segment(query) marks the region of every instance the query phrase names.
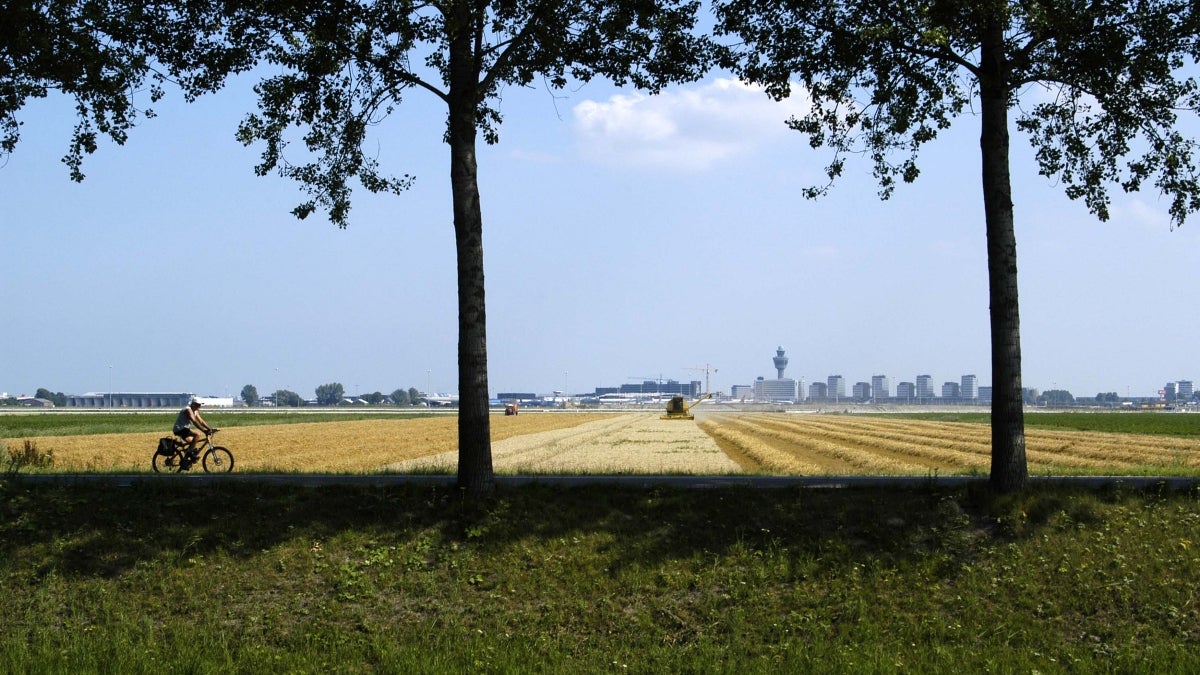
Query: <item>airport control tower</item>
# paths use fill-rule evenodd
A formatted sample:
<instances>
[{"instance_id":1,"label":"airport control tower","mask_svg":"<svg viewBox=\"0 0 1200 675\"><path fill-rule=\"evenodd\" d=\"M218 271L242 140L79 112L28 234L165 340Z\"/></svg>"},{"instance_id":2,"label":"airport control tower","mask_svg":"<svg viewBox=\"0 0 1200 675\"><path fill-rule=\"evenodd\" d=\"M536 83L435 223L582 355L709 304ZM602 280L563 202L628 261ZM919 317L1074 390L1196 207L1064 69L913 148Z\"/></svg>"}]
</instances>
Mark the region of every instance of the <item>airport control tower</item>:
<instances>
[{"instance_id":1,"label":"airport control tower","mask_svg":"<svg viewBox=\"0 0 1200 675\"><path fill-rule=\"evenodd\" d=\"M785 352L781 346L777 350L777 354L773 359L774 365L777 370L777 379L784 380L784 371L788 364L789 359L785 356Z\"/></svg>"}]
</instances>

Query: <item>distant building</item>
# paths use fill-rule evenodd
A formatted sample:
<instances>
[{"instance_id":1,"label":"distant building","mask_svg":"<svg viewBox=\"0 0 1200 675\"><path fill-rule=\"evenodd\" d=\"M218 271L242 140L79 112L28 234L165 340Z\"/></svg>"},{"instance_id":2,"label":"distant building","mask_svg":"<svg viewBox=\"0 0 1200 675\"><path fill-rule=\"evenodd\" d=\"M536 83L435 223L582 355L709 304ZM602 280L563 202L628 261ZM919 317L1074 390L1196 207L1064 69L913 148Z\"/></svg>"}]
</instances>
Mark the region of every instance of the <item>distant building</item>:
<instances>
[{"instance_id":1,"label":"distant building","mask_svg":"<svg viewBox=\"0 0 1200 675\"><path fill-rule=\"evenodd\" d=\"M1181 380L1177 382L1177 395L1179 399L1185 401L1190 400L1194 397L1193 381Z\"/></svg>"},{"instance_id":2,"label":"distant building","mask_svg":"<svg viewBox=\"0 0 1200 675\"><path fill-rule=\"evenodd\" d=\"M910 382L902 382L897 385L895 400L905 402L911 402L916 396L916 391L914 383Z\"/></svg>"},{"instance_id":3,"label":"distant building","mask_svg":"<svg viewBox=\"0 0 1200 675\"><path fill-rule=\"evenodd\" d=\"M497 395L497 399L504 401L516 400L521 402L534 400L538 398L537 394L529 392L499 392Z\"/></svg>"},{"instance_id":4,"label":"distant building","mask_svg":"<svg viewBox=\"0 0 1200 675\"><path fill-rule=\"evenodd\" d=\"M830 375L827 379L827 397L834 400L839 400L846 397L846 390L844 377L840 375Z\"/></svg>"},{"instance_id":5,"label":"distant building","mask_svg":"<svg viewBox=\"0 0 1200 675\"><path fill-rule=\"evenodd\" d=\"M889 389L888 378L883 375L874 375L871 379L871 387L872 397L877 401L886 401L889 397Z\"/></svg>"},{"instance_id":6,"label":"distant building","mask_svg":"<svg viewBox=\"0 0 1200 675\"><path fill-rule=\"evenodd\" d=\"M682 383L675 380L658 381L654 380L646 380L639 384L623 384L614 392L596 390L597 393L650 394L658 394L681 395L692 398L697 397L702 393L702 381L692 381L688 383Z\"/></svg>"},{"instance_id":7,"label":"distant building","mask_svg":"<svg viewBox=\"0 0 1200 675\"><path fill-rule=\"evenodd\" d=\"M754 387L751 385L733 385L731 388L731 398L737 401L753 400L754 395Z\"/></svg>"},{"instance_id":8,"label":"distant building","mask_svg":"<svg viewBox=\"0 0 1200 675\"><path fill-rule=\"evenodd\" d=\"M196 396L192 393L124 392L100 392L78 395L68 395L66 407L113 408L181 408L185 406Z\"/></svg>"},{"instance_id":9,"label":"distant building","mask_svg":"<svg viewBox=\"0 0 1200 675\"><path fill-rule=\"evenodd\" d=\"M935 394L932 383L932 379L930 375L918 375L916 379L916 389L915 396L919 399L925 400L934 398Z\"/></svg>"},{"instance_id":10,"label":"distant building","mask_svg":"<svg viewBox=\"0 0 1200 675\"><path fill-rule=\"evenodd\" d=\"M992 386L981 386L978 390L978 401L982 404L990 404L992 401Z\"/></svg>"},{"instance_id":11,"label":"distant building","mask_svg":"<svg viewBox=\"0 0 1200 675\"><path fill-rule=\"evenodd\" d=\"M958 401L960 398L960 384L955 382L946 382L942 385L941 396L942 398L948 401Z\"/></svg>"},{"instance_id":12,"label":"distant building","mask_svg":"<svg viewBox=\"0 0 1200 675\"><path fill-rule=\"evenodd\" d=\"M1167 382L1162 391L1163 398L1167 403L1175 402L1177 397L1176 387L1176 383L1172 382Z\"/></svg>"},{"instance_id":13,"label":"distant building","mask_svg":"<svg viewBox=\"0 0 1200 675\"><path fill-rule=\"evenodd\" d=\"M781 346L777 350L776 355L773 359L773 364L777 371L777 379L770 380L760 377L754 382L754 400L761 402L794 402L798 399L796 380L784 377L784 372L789 361L784 350Z\"/></svg>"},{"instance_id":14,"label":"distant building","mask_svg":"<svg viewBox=\"0 0 1200 675\"><path fill-rule=\"evenodd\" d=\"M756 381L755 400L763 402L793 402L797 399L795 381L789 378L772 380L760 379Z\"/></svg>"},{"instance_id":15,"label":"distant building","mask_svg":"<svg viewBox=\"0 0 1200 675\"><path fill-rule=\"evenodd\" d=\"M858 382L853 385L852 390L852 396L854 400L861 401L867 401L871 399L871 395L872 389L870 383L864 382Z\"/></svg>"},{"instance_id":16,"label":"distant building","mask_svg":"<svg viewBox=\"0 0 1200 675\"><path fill-rule=\"evenodd\" d=\"M773 359L774 366L777 370L777 379L784 380L784 372L788 364L789 360L786 356L782 347L781 346L777 348L776 356Z\"/></svg>"},{"instance_id":17,"label":"distant building","mask_svg":"<svg viewBox=\"0 0 1200 675\"><path fill-rule=\"evenodd\" d=\"M828 398L828 384L821 382L813 382L808 389L808 396L810 400L823 401Z\"/></svg>"},{"instance_id":18,"label":"distant building","mask_svg":"<svg viewBox=\"0 0 1200 675\"><path fill-rule=\"evenodd\" d=\"M972 374L968 375L963 375L961 379L960 398L965 401L975 401L978 397L977 377Z\"/></svg>"},{"instance_id":19,"label":"distant building","mask_svg":"<svg viewBox=\"0 0 1200 675\"><path fill-rule=\"evenodd\" d=\"M188 393L135 392L110 391L67 396L67 408L181 408L195 399L209 408L233 408L233 396L198 396Z\"/></svg>"}]
</instances>

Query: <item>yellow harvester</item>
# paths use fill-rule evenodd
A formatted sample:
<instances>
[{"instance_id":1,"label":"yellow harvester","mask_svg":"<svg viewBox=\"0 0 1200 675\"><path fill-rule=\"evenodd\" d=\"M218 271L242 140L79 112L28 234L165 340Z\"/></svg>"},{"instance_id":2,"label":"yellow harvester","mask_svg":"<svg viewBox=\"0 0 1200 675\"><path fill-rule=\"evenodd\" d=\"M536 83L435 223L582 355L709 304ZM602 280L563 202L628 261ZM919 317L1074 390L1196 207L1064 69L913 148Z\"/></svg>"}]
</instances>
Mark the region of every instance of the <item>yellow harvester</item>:
<instances>
[{"instance_id":1,"label":"yellow harvester","mask_svg":"<svg viewBox=\"0 0 1200 675\"><path fill-rule=\"evenodd\" d=\"M667 405L666 414L659 417L662 419L683 419L690 420L694 419L694 415L690 413L691 408L703 401L711 397L712 393L707 393L691 403L687 403L683 396L675 396L670 399Z\"/></svg>"}]
</instances>

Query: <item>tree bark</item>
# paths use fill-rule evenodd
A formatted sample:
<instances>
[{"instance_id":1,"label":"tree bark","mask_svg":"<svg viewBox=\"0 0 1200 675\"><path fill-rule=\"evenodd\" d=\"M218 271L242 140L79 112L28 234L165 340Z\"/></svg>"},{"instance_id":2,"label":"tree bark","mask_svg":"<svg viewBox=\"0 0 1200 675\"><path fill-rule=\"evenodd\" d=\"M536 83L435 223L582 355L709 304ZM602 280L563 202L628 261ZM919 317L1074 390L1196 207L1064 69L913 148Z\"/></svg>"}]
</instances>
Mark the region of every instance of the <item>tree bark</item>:
<instances>
[{"instance_id":1,"label":"tree bark","mask_svg":"<svg viewBox=\"0 0 1200 675\"><path fill-rule=\"evenodd\" d=\"M1024 488L1028 476L1024 434L1016 243L1010 178L1008 121L1009 77L1003 38L1003 23L994 18L984 30L980 78L982 175L988 254L993 391L991 428L992 440L990 483L993 488L1004 493Z\"/></svg>"},{"instance_id":2,"label":"tree bark","mask_svg":"<svg viewBox=\"0 0 1200 675\"><path fill-rule=\"evenodd\" d=\"M478 103L478 76L474 54L474 36L476 23L470 2L454 3L447 21L451 33L449 58L450 76L448 99L448 138L451 156L451 177L458 278L459 342L458 351L459 407L458 430L459 438L458 487L473 497L488 497L494 492L495 484L491 451L487 365L485 291L483 259L483 226L478 183L476 110Z\"/></svg>"}]
</instances>

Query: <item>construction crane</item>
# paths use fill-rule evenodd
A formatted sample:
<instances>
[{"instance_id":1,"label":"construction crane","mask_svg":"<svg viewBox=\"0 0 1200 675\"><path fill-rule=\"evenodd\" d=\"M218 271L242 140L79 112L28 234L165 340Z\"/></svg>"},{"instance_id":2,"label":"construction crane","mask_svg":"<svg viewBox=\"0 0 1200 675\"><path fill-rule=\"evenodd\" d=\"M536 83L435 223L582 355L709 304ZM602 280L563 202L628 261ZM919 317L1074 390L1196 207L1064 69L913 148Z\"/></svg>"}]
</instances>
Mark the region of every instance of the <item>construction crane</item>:
<instances>
[{"instance_id":1,"label":"construction crane","mask_svg":"<svg viewBox=\"0 0 1200 675\"><path fill-rule=\"evenodd\" d=\"M666 414L662 415L659 419L670 420L691 420L695 417L690 411L694 406L711 397L712 393L706 393L695 401L689 404L683 396L675 396L670 399L667 405Z\"/></svg>"},{"instance_id":2,"label":"construction crane","mask_svg":"<svg viewBox=\"0 0 1200 675\"><path fill-rule=\"evenodd\" d=\"M709 381L711 372L712 373L718 372L718 369L712 367L707 363L704 367L691 367L685 368L686 370L699 371L705 372L705 393L711 392L710 383Z\"/></svg>"}]
</instances>

